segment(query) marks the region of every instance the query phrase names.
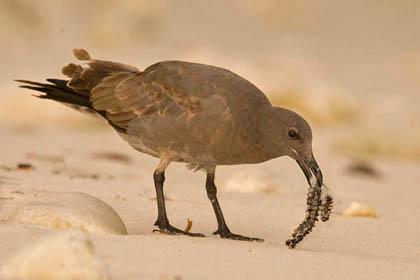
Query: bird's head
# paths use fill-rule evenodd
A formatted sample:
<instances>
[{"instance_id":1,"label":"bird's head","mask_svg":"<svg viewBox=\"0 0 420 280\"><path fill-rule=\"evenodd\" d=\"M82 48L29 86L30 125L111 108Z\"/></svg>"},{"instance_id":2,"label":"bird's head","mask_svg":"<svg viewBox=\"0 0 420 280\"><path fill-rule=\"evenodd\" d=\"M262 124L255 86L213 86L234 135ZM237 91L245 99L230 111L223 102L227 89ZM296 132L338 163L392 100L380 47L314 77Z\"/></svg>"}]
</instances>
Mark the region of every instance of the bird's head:
<instances>
[{"instance_id":1,"label":"bird's head","mask_svg":"<svg viewBox=\"0 0 420 280\"><path fill-rule=\"evenodd\" d=\"M315 179L319 186L323 185L323 178L322 173L312 153L312 131L309 125L301 116L294 112L283 108L273 107L273 117L272 119L275 123L273 127L275 131L276 139L271 139L275 141L274 144L281 155L286 155L294 159L298 164L304 173L309 184L313 185Z\"/></svg>"}]
</instances>

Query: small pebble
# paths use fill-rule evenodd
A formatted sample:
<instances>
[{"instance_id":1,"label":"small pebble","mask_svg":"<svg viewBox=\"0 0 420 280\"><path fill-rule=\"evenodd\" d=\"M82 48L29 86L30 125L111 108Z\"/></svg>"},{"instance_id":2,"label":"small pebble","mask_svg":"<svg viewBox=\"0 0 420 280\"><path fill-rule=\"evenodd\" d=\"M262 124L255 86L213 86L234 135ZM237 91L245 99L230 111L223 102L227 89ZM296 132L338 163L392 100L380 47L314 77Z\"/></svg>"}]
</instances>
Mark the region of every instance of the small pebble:
<instances>
[{"instance_id":1,"label":"small pebble","mask_svg":"<svg viewBox=\"0 0 420 280\"><path fill-rule=\"evenodd\" d=\"M350 206L344 211L342 213L343 216L352 217L367 217L376 218L377 216L375 210L372 206L358 202L353 201Z\"/></svg>"},{"instance_id":2,"label":"small pebble","mask_svg":"<svg viewBox=\"0 0 420 280\"><path fill-rule=\"evenodd\" d=\"M29 163L18 163L17 166L18 169L25 170L34 169L34 167Z\"/></svg>"}]
</instances>

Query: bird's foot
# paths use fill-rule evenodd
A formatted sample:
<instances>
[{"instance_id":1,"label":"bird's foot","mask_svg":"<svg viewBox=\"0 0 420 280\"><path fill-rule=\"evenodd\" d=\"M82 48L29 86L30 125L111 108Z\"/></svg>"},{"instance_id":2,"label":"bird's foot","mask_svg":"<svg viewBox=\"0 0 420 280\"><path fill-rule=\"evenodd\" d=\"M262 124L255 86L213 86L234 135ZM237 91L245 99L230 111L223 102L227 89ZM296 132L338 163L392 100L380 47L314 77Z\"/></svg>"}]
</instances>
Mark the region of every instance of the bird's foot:
<instances>
[{"instance_id":1,"label":"bird's foot","mask_svg":"<svg viewBox=\"0 0 420 280\"><path fill-rule=\"evenodd\" d=\"M165 221L161 222L160 221L156 221L155 225L159 227L160 228L152 231L154 232L158 232L167 234L178 235L185 235L195 237L207 237L203 234L199 233L193 233L186 231L181 230L177 228L176 228L169 224L169 221Z\"/></svg>"},{"instance_id":2,"label":"bird's foot","mask_svg":"<svg viewBox=\"0 0 420 280\"><path fill-rule=\"evenodd\" d=\"M262 242L265 240L258 238L248 237L236 234L231 233L229 229L227 228L222 228L220 229L219 229L215 232L212 234L218 234L223 238L235 240L246 241L251 241Z\"/></svg>"}]
</instances>

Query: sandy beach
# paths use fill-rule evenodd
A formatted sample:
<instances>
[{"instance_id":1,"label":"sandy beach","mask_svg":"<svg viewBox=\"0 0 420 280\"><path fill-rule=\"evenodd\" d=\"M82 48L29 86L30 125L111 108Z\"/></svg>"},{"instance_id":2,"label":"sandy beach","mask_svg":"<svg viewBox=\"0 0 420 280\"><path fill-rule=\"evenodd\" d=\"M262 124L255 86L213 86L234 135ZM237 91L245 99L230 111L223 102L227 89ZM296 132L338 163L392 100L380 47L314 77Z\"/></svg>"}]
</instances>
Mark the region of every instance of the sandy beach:
<instances>
[{"instance_id":1,"label":"sandy beach","mask_svg":"<svg viewBox=\"0 0 420 280\"><path fill-rule=\"evenodd\" d=\"M0 1L0 62L0 241L0 279L158 280L219 279L420 279L420 127L419 94L420 22L418 1L307 1L302 4L287 0L235 1L83 1L34 1ZM172 163L166 171L165 191L167 212L171 224L181 229L186 228L188 219L192 221L191 231L206 234L205 239L154 233L157 214L156 197L152 175L160 160L133 150L106 124L58 104L32 97L33 92L19 88L14 78L42 82L47 78L65 78L60 71L63 66L75 60L71 52L72 48L84 48L95 58L122 62L144 69L155 62L166 60L179 60L203 63L226 68L248 79L268 96L273 105L291 109L305 118L313 129L313 151L334 199L334 207L329 222L318 222L313 231L293 250L284 244L304 217L308 184L304 175L294 160L284 157L255 165L218 166L216 174L219 201L228 225L233 233L265 239L264 243L227 240L211 234L217 229L217 223L205 189L205 173L188 171L184 164ZM362 205L365 217L356 216L348 208Z\"/></svg>"},{"instance_id":2,"label":"sandy beach","mask_svg":"<svg viewBox=\"0 0 420 280\"><path fill-rule=\"evenodd\" d=\"M293 161L287 158L281 158L259 165L229 166L219 168L216 183L219 187L219 198L232 231L265 239L264 243L224 240L210 234L216 229L216 222L204 189L204 173L188 171L182 164L173 164L168 168L166 190L168 214L172 224L184 228L187 218L193 221L192 231L206 233L207 239L151 233L157 213L152 174L158 160L134 151L109 129L75 130L53 127L24 128L3 126L1 130L2 142L14 144L2 150L0 202L0 265L19 249L34 243L57 230L41 226L8 222L8 217L19 204L12 201L18 196L41 191L86 193L102 200L116 210L127 228L128 235L97 233L86 233L114 279L277 279L281 278L296 279L361 279L416 279L420 272L420 228L417 224L419 210L418 165L379 161L373 163L381 175L377 179L346 173L350 161L328 152L329 141L319 134L314 147L325 175L325 181L334 194L335 206L330 221L318 224L312 233L295 249L288 249L283 243L304 216L306 189L305 178ZM340 214L354 200L374 206L379 218L344 217ZM229 178L244 172L250 175L242 180L258 178L255 189L242 192L229 188ZM30 163L31 169L16 169L18 163ZM258 189L258 184L272 187Z\"/></svg>"}]
</instances>

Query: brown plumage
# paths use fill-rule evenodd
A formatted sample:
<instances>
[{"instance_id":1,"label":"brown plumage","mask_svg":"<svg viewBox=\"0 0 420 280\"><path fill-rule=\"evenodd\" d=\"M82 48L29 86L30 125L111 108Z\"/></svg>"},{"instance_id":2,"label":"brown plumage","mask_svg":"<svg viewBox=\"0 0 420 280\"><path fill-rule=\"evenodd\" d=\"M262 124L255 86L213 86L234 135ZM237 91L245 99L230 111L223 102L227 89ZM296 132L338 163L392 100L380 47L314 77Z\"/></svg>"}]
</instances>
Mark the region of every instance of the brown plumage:
<instances>
[{"instance_id":1,"label":"brown plumage","mask_svg":"<svg viewBox=\"0 0 420 280\"><path fill-rule=\"evenodd\" d=\"M21 87L40 91L46 94L38 97L57 101L81 111L101 116L135 149L161 159L161 162L155 172L154 178L158 201L158 219L155 224L163 231L198 236L202 235L182 231L171 226L167 218L163 196L164 171L171 161L186 162L189 168L207 171L206 190L214 208L218 223L218 232L222 237L243 240L259 240L234 234L226 226L216 195L214 180L215 166L220 165L227 165L263 162L284 155L290 156L297 161L305 174L315 195L308 198L308 215L288 244L292 248L310 231L316 222L321 201L322 174L312 154L312 135L311 128L304 119L297 114L284 108L273 107L265 95L255 86L243 78L225 69L207 65L178 61L165 61L154 64L142 71L134 67L119 63L92 59L85 50L75 49L74 54L80 60L86 61L85 65L69 64L62 69L63 74L69 77L70 81L47 79L52 84L44 84L21 80L18 81L28 84Z\"/></svg>"}]
</instances>

